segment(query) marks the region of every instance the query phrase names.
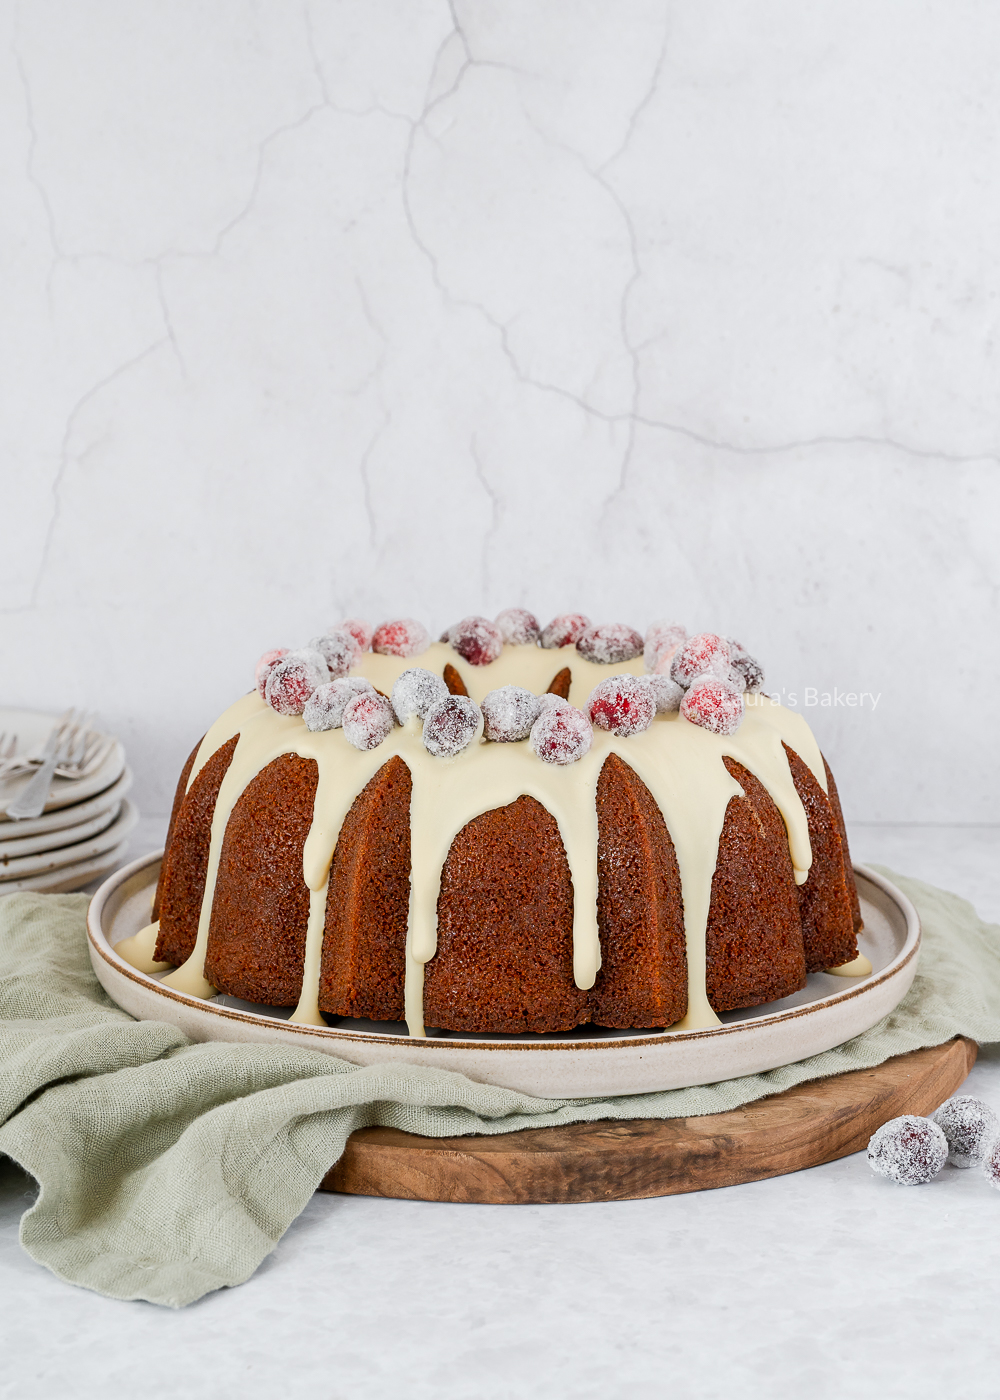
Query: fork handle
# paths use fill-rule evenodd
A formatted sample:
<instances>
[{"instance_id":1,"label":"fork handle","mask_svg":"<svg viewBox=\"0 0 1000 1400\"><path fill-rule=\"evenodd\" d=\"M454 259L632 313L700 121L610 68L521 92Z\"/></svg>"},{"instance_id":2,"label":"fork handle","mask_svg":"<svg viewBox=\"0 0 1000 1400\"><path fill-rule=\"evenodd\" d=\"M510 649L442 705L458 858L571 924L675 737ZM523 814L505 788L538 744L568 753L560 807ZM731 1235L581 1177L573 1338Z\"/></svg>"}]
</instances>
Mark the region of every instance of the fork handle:
<instances>
[{"instance_id":1,"label":"fork handle","mask_svg":"<svg viewBox=\"0 0 1000 1400\"><path fill-rule=\"evenodd\" d=\"M57 764L58 747L44 762L24 791L7 809L7 816L15 820L37 817L42 813Z\"/></svg>"}]
</instances>

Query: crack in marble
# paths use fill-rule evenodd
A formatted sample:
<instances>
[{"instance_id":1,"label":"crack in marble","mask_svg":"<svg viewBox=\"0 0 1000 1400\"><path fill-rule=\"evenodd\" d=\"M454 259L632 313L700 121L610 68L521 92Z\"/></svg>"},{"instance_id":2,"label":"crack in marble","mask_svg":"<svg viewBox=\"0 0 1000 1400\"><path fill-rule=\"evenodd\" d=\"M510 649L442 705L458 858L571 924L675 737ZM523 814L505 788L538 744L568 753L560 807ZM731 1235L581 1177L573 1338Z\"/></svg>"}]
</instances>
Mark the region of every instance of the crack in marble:
<instances>
[{"instance_id":1,"label":"crack in marble","mask_svg":"<svg viewBox=\"0 0 1000 1400\"><path fill-rule=\"evenodd\" d=\"M479 453L476 436L474 434L470 441L470 454L474 462L476 475L490 503L491 513L490 525L483 539L481 555L481 569L482 603L485 608L489 594L489 553L491 545L498 533L502 508L501 500L486 476Z\"/></svg>"},{"instance_id":2,"label":"crack in marble","mask_svg":"<svg viewBox=\"0 0 1000 1400\"><path fill-rule=\"evenodd\" d=\"M60 448L58 467L51 486L52 506L43 541L40 559L36 570L28 604L1 608L0 613L7 615L26 613L36 609L43 581L50 559L52 545L62 511L62 487L72 457L70 443L78 418L85 408L104 390L157 351L168 344L168 336L162 336L88 389L77 401L68 414ZM91 444L74 456L78 464L97 444Z\"/></svg>"},{"instance_id":3,"label":"crack in marble","mask_svg":"<svg viewBox=\"0 0 1000 1400\"><path fill-rule=\"evenodd\" d=\"M355 278L364 317L381 342L381 349L371 372L359 387L358 393L370 384L374 383L382 420L369 442L360 460L359 467L363 491L363 497L369 528L369 540L373 549L377 549L377 523L374 508L369 469L370 461L379 442L391 424L392 414L385 402L382 390L381 375L387 360L389 341L384 330L373 314L361 278Z\"/></svg>"}]
</instances>

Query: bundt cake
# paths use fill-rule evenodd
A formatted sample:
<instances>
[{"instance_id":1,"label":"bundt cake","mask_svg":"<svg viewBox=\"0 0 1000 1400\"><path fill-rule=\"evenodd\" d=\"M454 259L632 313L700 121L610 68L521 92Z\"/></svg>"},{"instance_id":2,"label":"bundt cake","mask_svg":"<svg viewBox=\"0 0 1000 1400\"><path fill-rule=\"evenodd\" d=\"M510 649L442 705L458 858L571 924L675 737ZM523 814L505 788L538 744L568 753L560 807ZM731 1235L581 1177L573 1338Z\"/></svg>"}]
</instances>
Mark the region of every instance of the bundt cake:
<instances>
[{"instance_id":1,"label":"bundt cake","mask_svg":"<svg viewBox=\"0 0 1000 1400\"><path fill-rule=\"evenodd\" d=\"M407 1022L408 1032L558 1032L588 1023L611 1028L695 1028L718 1024L718 1012L768 1003L803 988L808 972L834 968L854 976L870 970L856 947L861 918L835 782L804 719L763 694L761 668L734 640L655 623L645 638L623 626L594 627L578 614L557 619L542 632L529 612L512 608L497 619L466 618L435 644L409 619L372 630L353 620L298 651L267 652L257 668L257 686L215 721L184 766L174 802L151 927L118 950L143 970L173 968L165 983L202 998L219 991L268 1007L295 1007L292 1019L317 1025L341 1017Z\"/></svg>"}]
</instances>

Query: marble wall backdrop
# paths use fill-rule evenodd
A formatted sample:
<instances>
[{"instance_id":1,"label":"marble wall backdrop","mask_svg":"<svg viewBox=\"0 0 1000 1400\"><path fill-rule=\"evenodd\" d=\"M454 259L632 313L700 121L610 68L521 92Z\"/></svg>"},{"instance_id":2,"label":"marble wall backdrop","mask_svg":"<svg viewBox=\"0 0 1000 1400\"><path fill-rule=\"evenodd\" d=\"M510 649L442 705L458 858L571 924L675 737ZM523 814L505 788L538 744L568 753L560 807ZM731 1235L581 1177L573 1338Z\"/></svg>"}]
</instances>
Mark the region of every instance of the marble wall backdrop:
<instances>
[{"instance_id":1,"label":"marble wall backdrop","mask_svg":"<svg viewBox=\"0 0 1000 1400\"><path fill-rule=\"evenodd\" d=\"M247 685L261 649L301 642L345 614L420 616L435 630L464 614L526 603L543 617L571 608L641 626L661 615L737 635L764 660L770 685L805 704L857 820L997 821L1000 204L1000 16L976 0L712 0L312 0L303 5L243 0L6 0L0 42L3 464L0 509L1 702L45 706L93 704L128 742L145 811L165 810L180 761L211 718ZM819 700L867 693L864 707Z\"/></svg>"}]
</instances>

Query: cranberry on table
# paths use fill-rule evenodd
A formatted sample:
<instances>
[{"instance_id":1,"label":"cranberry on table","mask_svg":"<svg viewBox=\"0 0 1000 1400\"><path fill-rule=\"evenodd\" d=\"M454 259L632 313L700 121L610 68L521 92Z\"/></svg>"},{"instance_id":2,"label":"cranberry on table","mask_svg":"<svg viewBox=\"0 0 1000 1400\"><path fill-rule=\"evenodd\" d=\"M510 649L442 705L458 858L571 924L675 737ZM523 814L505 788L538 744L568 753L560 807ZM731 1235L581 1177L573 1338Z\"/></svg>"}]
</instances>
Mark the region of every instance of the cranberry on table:
<instances>
[{"instance_id":1,"label":"cranberry on table","mask_svg":"<svg viewBox=\"0 0 1000 1400\"><path fill-rule=\"evenodd\" d=\"M948 1144L942 1129L931 1120L913 1115L904 1115L890 1121L879 1128L869 1141L867 1152L869 1164L876 1173L901 1185L925 1184L934 1178L944 1166L948 1156Z\"/></svg>"},{"instance_id":2,"label":"cranberry on table","mask_svg":"<svg viewBox=\"0 0 1000 1400\"><path fill-rule=\"evenodd\" d=\"M944 1132L948 1145L948 1162L962 1170L983 1164L994 1140L1000 1133L1000 1121L992 1108L982 1100L968 1095L960 1095L949 1100L930 1117Z\"/></svg>"}]
</instances>

